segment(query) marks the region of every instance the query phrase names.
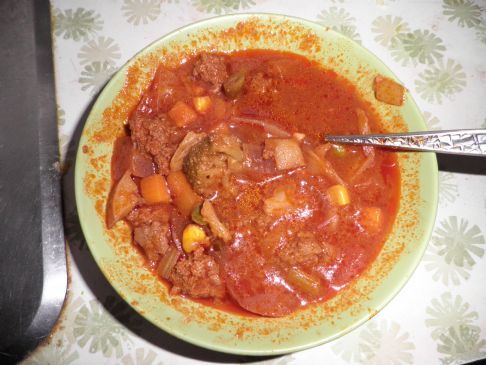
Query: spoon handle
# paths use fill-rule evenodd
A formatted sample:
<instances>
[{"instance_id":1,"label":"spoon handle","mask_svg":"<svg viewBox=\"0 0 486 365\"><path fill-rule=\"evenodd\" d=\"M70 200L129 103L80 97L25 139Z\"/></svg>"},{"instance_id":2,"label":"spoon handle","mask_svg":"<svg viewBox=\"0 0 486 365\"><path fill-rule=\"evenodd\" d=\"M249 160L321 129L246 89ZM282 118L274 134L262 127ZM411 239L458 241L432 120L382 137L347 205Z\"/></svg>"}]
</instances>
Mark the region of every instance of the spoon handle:
<instances>
[{"instance_id":1,"label":"spoon handle","mask_svg":"<svg viewBox=\"0 0 486 365\"><path fill-rule=\"evenodd\" d=\"M335 143L367 145L377 146L401 150L428 151L430 152L476 156L486 156L486 129L461 129L457 130L434 131L391 134L348 135L328 135L324 137L324 141Z\"/></svg>"}]
</instances>

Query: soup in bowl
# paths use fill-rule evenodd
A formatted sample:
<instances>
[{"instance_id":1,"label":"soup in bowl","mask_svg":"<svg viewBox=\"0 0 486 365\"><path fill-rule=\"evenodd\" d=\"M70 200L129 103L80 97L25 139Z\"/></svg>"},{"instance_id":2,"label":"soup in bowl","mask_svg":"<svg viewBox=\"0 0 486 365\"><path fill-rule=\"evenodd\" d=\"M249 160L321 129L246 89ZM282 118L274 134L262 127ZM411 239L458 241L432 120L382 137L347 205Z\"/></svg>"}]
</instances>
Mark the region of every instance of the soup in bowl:
<instances>
[{"instance_id":1,"label":"soup in bowl","mask_svg":"<svg viewBox=\"0 0 486 365\"><path fill-rule=\"evenodd\" d=\"M437 196L437 168L434 155L391 152L377 148L328 144L324 139L325 134L364 134L424 129L424 125L415 103L387 68L366 50L340 35L307 21L275 15L239 15L217 18L189 26L167 36L145 49L119 71L101 94L90 115L81 139L76 168L76 192L79 214L87 242L101 270L123 298L155 325L194 344L221 351L246 354L272 354L294 351L331 340L359 325L380 310L403 285L418 263L427 242L434 219Z\"/></svg>"}]
</instances>

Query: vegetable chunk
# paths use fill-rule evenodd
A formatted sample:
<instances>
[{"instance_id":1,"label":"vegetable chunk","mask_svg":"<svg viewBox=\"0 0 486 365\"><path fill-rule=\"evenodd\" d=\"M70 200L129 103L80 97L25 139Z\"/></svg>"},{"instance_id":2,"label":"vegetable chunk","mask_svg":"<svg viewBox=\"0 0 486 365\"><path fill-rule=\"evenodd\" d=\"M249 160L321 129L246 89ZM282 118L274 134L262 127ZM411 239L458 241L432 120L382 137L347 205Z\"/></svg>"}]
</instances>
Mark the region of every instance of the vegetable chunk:
<instances>
[{"instance_id":1,"label":"vegetable chunk","mask_svg":"<svg viewBox=\"0 0 486 365\"><path fill-rule=\"evenodd\" d=\"M377 100L384 102L388 104L399 106L403 105L405 98L406 88L391 79L381 76L376 76L374 82L374 86L375 96Z\"/></svg>"},{"instance_id":2,"label":"vegetable chunk","mask_svg":"<svg viewBox=\"0 0 486 365\"><path fill-rule=\"evenodd\" d=\"M192 108L182 101L177 101L173 107L169 110L168 114L174 123L179 127L184 127L188 125L193 123L197 118L197 114Z\"/></svg>"},{"instance_id":3,"label":"vegetable chunk","mask_svg":"<svg viewBox=\"0 0 486 365\"><path fill-rule=\"evenodd\" d=\"M214 235L223 239L223 241L227 242L231 239L231 235L228 229L219 219L213 206L209 200L205 200L202 206L201 213L202 217L207 221Z\"/></svg>"},{"instance_id":4,"label":"vegetable chunk","mask_svg":"<svg viewBox=\"0 0 486 365\"><path fill-rule=\"evenodd\" d=\"M132 179L130 175L130 171L126 171L111 192L107 206L107 225L110 230L117 222L129 214L132 210L141 200L137 186Z\"/></svg>"},{"instance_id":5,"label":"vegetable chunk","mask_svg":"<svg viewBox=\"0 0 486 365\"><path fill-rule=\"evenodd\" d=\"M182 246L185 252L188 253L192 252L202 245L204 246L208 244L208 238L203 228L197 225L193 224L188 224L185 228L183 232L182 239Z\"/></svg>"},{"instance_id":6,"label":"vegetable chunk","mask_svg":"<svg viewBox=\"0 0 486 365\"><path fill-rule=\"evenodd\" d=\"M226 96L232 99L236 98L237 97L241 94L245 81L245 74L242 72L237 72L233 74L223 83L223 89Z\"/></svg>"},{"instance_id":7,"label":"vegetable chunk","mask_svg":"<svg viewBox=\"0 0 486 365\"><path fill-rule=\"evenodd\" d=\"M211 106L212 102L210 97L208 96L199 96L193 98L193 103L194 107L199 113L204 114L206 113Z\"/></svg>"},{"instance_id":8,"label":"vegetable chunk","mask_svg":"<svg viewBox=\"0 0 486 365\"><path fill-rule=\"evenodd\" d=\"M167 177L167 182L171 193L174 199L174 202L179 211L185 216L189 216L193 210L202 200L193 190L182 171L176 171L170 173Z\"/></svg>"},{"instance_id":9,"label":"vegetable chunk","mask_svg":"<svg viewBox=\"0 0 486 365\"><path fill-rule=\"evenodd\" d=\"M162 278L167 279L168 279L179 258L181 254L174 246L171 246L157 266L157 271Z\"/></svg>"},{"instance_id":10,"label":"vegetable chunk","mask_svg":"<svg viewBox=\"0 0 486 365\"><path fill-rule=\"evenodd\" d=\"M200 142L206 137L206 133L197 133L190 131L186 135L177 148L170 162L170 171L178 171L182 169L183 161L186 156L189 152L192 147L196 145Z\"/></svg>"},{"instance_id":11,"label":"vegetable chunk","mask_svg":"<svg viewBox=\"0 0 486 365\"><path fill-rule=\"evenodd\" d=\"M372 234L378 233L383 225L384 218L384 214L381 208L377 207L366 207L362 209L360 217L359 222L363 228L367 231Z\"/></svg>"},{"instance_id":12,"label":"vegetable chunk","mask_svg":"<svg viewBox=\"0 0 486 365\"><path fill-rule=\"evenodd\" d=\"M299 144L296 140L292 139L267 139L265 142L265 146L264 157L273 155L275 159L276 165L278 170L287 170L297 168L305 165L305 161Z\"/></svg>"},{"instance_id":13,"label":"vegetable chunk","mask_svg":"<svg viewBox=\"0 0 486 365\"><path fill-rule=\"evenodd\" d=\"M331 201L334 205L341 206L348 205L350 202L349 192L345 186L340 184L338 184L330 187L327 191L329 197Z\"/></svg>"},{"instance_id":14,"label":"vegetable chunk","mask_svg":"<svg viewBox=\"0 0 486 365\"><path fill-rule=\"evenodd\" d=\"M280 216L294 209L295 208L288 196L286 191L284 189L275 191L271 197L264 200L264 212L269 215Z\"/></svg>"},{"instance_id":15,"label":"vegetable chunk","mask_svg":"<svg viewBox=\"0 0 486 365\"><path fill-rule=\"evenodd\" d=\"M304 292L313 295L317 295L321 289L321 286L318 280L313 277L305 272L297 268L291 268L287 274L286 278L289 283L293 286L298 288Z\"/></svg>"},{"instance_id":16,"label":"vegetable chunk","mask_svg":"<svg viewBox=\"0 0 486 365\"><path fill-rule=\"evenodd\" d=\"M162 175L154 174L155 175L148 176L144 178L140 181L140 187L142 196L146 203L150 204L163 203L170 203L170 196L166 181Z\"/></svg>"},{"instance_id":17,"label":"vegetable chunk","mask_svg":"<svg viewBox=\"0 0 486 365\"><path fill-rule=\"evenodd\" d=\"M133 145L133 144L129 136L124 136L116 139L113 149L113 157L111 166L112 168L111 173L114 182L117 182L128 169L132 175L138 177L143 177L151 175L154 173L154 165L152 159L147 154L139 152Z\"/></svg>"},{"instance_id":18,"label":"vegetable chunk","mask_svg":"<svg viewBox=\"0 0 486 365\"><path fill-rule=\"evenodd\" d=\"M306 168L310 174L318 176L319 175L324 176L332 182L339 184L344 184L344 182L334 169L333 167L325 157L323 153L318 154L319 150L317 149L313 151L309 149L305 151L306 155L307 164Z\"/></svg>"},{"instance_id":19,"label":"vegetable chunk","mask_svg":"<svg viewBox=\"0 0 486 365\"><path fill-rule=\"evenodd\" d=\"M242 149L241 142L236 136L232 135L220 134L216 134L212 139L212 149L216 152L223 153L237 161L242 161L244 157Z\"/></svg>"},{"instance_id":20,"label":"vegetable chunk","mask_svg":"<svg viewBox=\"0 0 486 365\"><path fill-rule=\"evenodd\" d=\"M226 156L221 153L216 153L213 149L211 138L207 137L191 148L184 160L183 165L183 170L192 186L196 192L205 196L210 196L219 186L227 169Z\"/></svg>"}]
</instances>

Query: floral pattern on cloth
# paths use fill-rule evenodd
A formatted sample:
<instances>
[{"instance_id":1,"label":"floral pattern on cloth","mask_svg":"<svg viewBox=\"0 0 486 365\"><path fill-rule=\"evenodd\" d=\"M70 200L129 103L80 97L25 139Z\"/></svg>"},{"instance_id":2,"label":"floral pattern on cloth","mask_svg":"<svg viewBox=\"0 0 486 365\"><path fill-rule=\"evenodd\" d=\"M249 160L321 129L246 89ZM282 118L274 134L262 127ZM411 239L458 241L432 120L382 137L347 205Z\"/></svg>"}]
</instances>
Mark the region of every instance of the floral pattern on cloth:
<instances>
[{"instance_id":1,"label":"floral pattern on cloth","mask_svg":"<svg viewBox=\"0 0 486 365\"><path fill-rule=\"evenodd\" d=\"M486 3L482 0L457 0L415 1L412 7L407 0L310 0L305 2L269 0L51 0L51 9L60 150L65 171L65 233L69 246L68 260L72 279L65 308L58 327L49 340L25 360L23 364L108 364L141 365L221 363L248 362L248 358L232 357L205 353L198 358L197 351L186 353L182 342L180 352L158 340L161 332L141 317L118 296L95 268L81 231L69 182L73 179L73 169L77 138L92 103L111 76L136 52L165 34L190 23L218 15L245 12L281 13L305 18L341 33L366 47L384 61L404 83L422 110L427 127L432 130L460 128L486 128ZM439 207L435 227L427 250L419 267L401 292L381 311L362 326L334 341L302 352L268 359L255 358L253 363L263 365L326 364L460 364L486 357L486 300L483 293L486 280L486 176L467 175L445 170L439 172Z\"/></svg>"}]
</instances>

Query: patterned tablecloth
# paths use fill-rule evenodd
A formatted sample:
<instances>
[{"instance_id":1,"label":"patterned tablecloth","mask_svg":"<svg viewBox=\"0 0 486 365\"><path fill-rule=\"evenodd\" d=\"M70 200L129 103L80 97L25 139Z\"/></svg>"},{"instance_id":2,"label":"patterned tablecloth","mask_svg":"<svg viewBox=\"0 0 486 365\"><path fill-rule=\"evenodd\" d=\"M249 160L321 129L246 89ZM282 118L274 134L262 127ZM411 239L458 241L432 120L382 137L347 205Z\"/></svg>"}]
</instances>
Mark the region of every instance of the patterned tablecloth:
<instances>
[{"instance_id":1,"label":"patterned tablecloth","mask_svg":"<svg viewBox=\"0 0 486 365\"><path fill-rule=\"evenodd\" d=\"M24 364L119 364L132 365L261 362L266 365L311 364L458 364L486 356L486 240L486 160L441 158L439 211L433 235L421 264L405 287L394 300L369 322L338 340L306 351L276 358L259 359L214 353L179 341L151 325L120 299L101 274L91 256L79 227L74 201L72 167L79 133L97 93L114 72L139 50L170 31L198 20L220 14L238 12L268 12L294 15L328 26L364 45L389 65L408 88L423 112L429 129L441 129L486 127L486 0L310 0L302 1L280 0L89 0L52 0L54 54L61 149L68 170L64 185L66 237L69 243L70 283L66 307L50 341L41 347L26 360Z\"/></svg>"}]
</instances>

